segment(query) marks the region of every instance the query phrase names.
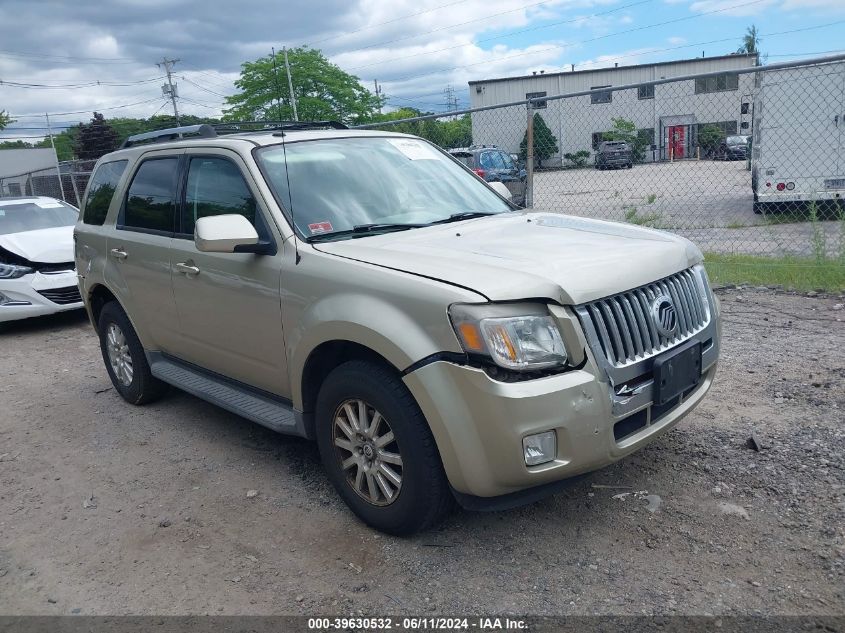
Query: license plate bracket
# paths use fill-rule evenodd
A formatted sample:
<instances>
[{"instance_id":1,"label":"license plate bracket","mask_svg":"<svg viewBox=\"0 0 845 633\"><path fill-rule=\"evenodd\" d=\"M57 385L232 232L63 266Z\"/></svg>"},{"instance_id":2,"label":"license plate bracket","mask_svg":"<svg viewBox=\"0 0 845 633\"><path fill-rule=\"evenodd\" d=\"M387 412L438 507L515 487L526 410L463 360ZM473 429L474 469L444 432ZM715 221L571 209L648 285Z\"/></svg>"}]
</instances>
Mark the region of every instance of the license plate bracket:
<instances>
[{"instance_id":1,"label":"license plate bracket","mask_svg":"<svg viewBox=\"0 0 845 633\"><path fill-rule=\"evenodd\" d=\"M689 341L674 350L657 358L654 363L653 369L654 387L654 404L659 406L664 405L676 398L685 391L698 383L701 377L702 353L701 341Z\"/></svg>"}]
</instances>

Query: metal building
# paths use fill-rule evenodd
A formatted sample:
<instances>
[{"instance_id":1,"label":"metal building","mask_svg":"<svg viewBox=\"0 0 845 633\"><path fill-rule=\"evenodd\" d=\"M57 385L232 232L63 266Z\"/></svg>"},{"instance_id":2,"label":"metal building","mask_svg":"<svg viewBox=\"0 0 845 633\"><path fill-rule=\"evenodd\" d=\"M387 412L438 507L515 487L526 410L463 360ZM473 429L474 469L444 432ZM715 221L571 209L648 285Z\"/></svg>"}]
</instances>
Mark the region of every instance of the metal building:
<instances>
[{"instance_id":1,"label":"metal building","mask_svg":"<svg viewBox=\"0 0 845 633\"><path fill-rule=\"evenodd\" d=\"M751 134L751 98L754 82L753 73L738 75L726 72L726 74L622 90L601 91L565 99L534 102L535 112L539 113L556 137L559 150L544 166L560 165L564 154L594 150L603 133L612 129L614 117L634 122L647 147L643 159L647 161L695 157L697 133L703 125L716 125L728 134ZM525 76L470 81L469 88L472 108L499 105L537 97L561 95L672 78L742 69L758 65L758 54L733 54L668 62L554 73L539 72ZM511 107L472 113L473 143L495 145L509 152L518 152L527 126L526 108Z\"/></svg>"}]
</instances>

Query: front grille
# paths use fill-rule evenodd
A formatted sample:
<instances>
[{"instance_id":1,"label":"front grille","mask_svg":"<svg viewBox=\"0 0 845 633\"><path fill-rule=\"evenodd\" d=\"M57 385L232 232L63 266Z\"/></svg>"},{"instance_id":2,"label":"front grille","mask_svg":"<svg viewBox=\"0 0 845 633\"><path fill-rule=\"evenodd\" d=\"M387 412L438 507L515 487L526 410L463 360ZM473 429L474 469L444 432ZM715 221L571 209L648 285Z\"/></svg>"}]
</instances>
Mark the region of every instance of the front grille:
<instances>
[{"instance_id":1,"label":"front grille","mask_svg":"<svg viewBox=\"0 0 845 633\"><path fill-rule=\"evenodd\" d=\"M601 349L593 352L603 354L612 366L621 367L647 358L670 348L687 339L707 326L710 320L709 309L701 295L699 274L691 268L676 274L638 288L579 306L577 313L585 330L593 332ZM657 297L668 294L675 306L677 315L677 328L673 335L668 337L659 332L652 318L652 305Z\"/></svg>"},{"instance_id":2,"label":"front grille","mask_svg":"<svg viewBox=\"0 0 845 633\"><path fill-rule=\"evenodd\" d=\"M65 305L80 302L81 298L79 290L77 286L70 286L66 287L39 291L38 293L54 303L61 305Z\"/></svg>"}]
</instances>

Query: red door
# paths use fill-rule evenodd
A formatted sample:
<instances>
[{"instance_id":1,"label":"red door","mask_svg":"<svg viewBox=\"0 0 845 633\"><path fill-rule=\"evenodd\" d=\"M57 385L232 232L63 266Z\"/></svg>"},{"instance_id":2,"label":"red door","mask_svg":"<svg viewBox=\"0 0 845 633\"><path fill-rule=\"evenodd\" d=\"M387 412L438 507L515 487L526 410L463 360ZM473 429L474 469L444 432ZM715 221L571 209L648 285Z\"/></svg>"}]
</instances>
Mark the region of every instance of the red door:
<instances>
[{"instance_id":1,"label":"red door","mask_svg":"<svg viewBox=\"0 0 845 633\"><path fill-rule=\"evenodd\" d=\"M671 126L669 129L669 144L672 155L674 159L684 158L685 144L685 126Z\"/></svg>"}]
</instances>

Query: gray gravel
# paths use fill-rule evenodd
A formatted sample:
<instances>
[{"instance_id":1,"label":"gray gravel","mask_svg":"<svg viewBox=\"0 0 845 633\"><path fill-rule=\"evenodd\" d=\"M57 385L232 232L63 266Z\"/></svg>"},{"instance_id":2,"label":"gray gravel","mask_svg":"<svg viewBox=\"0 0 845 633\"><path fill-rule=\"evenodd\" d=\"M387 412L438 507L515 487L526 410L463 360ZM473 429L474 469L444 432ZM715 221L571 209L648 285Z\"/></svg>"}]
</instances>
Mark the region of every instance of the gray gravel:
<instances>
[{"instance_id":1,"label":"gray gravel","mask_svg":"<svg viewBox=\"0 0 845 633\"><path fill-rule=\"evenodd\" d=\"M704 403L672 432L626 460L593 475L556 497L510 512L490 514L457 512L437 530L408 539L387 538L358 523L338 500L321 469L315 447L304 441L282 437L179 392L143 409L126 405L110 388L91 327L77 314L7 326L0 340L0 612L20 614L386 614L520 613L536 614L845 614L845 457L845 374L843 297L814 297L736 289L720 293L724 312L724 353L716 385ZM763 450L746 446L753 431Z\"/></svg>"}]
</instances>

